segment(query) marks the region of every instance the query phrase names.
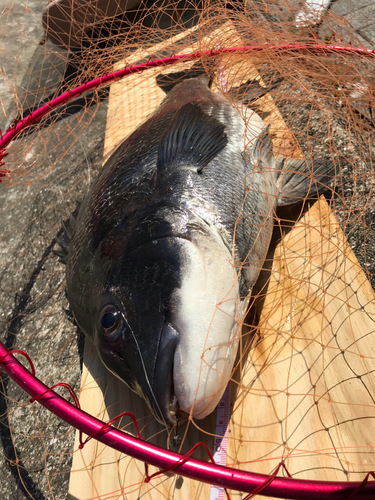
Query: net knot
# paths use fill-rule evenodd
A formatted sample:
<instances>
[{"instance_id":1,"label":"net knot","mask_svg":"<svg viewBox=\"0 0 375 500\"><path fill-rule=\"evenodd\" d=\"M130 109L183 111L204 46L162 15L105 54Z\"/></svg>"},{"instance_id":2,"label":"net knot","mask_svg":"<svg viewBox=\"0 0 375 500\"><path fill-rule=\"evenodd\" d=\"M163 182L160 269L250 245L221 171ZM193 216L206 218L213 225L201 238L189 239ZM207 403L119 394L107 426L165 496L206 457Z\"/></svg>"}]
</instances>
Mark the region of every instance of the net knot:
<instances>
[{"instance_id":1,"label":"net knot","mask_svg":"<svg viewBox=\"0 0 375 500\"><path fill-rule=\"evenodd\" d=\"M54 385L43 392L37 395L30 399L30 403L32 403L40 398L50 391L59 386L66 388L68 390L74 401L75 406L80 409L80 404L78 398L75 393L73 389L68 383L61 382Z\"/></svg>"},{"instance_id":2,"label":"net knot","mask_svg":"<svg viewBox=\"0 0 375 500\"><path fill-rule=\"evenodd\" d=\"M16 349L10 351L1 358L0 359L0 363L5 363L6 361L7 356L8 356L11 354L18 353L24 356L28 361L30 365L32 374L35 376L35 370L31 359L27 353L21 350Z\"/></svg>"},{"instance_id":3,"label":"net knot","mask_svg":"<svg viewBox=\"0 0 375 500\"><path fill-rule=\"evenodd\" d=\"M80 431L79 438L80 443L78 447L81 451L86 443L98 434L107 432L115 422L119 419L124 416L128 416L132 419L137 432L138 439L143 440L140 433L135 415L131 412L126 412L126 411L121 413L104 424L96 431L90 435L82 442L82 431Z\"/></svg>"},{"instance_id":4,"label":"net knot","mask_svg":"<svg viewBox=\"0 0 375 500\"><path fill-rule=\"evenodd\" d=\"M289 478L293 478L289 472L286 467L284 462L283 461L278 464L278 465L274 472L267 478L265 482L254 489L253 492L249 493L246 497L243 498L243 500L248 500L254 497L257 495L270 485L278 475L280 468L283 468Z\"/></svg>"}]
</instances>

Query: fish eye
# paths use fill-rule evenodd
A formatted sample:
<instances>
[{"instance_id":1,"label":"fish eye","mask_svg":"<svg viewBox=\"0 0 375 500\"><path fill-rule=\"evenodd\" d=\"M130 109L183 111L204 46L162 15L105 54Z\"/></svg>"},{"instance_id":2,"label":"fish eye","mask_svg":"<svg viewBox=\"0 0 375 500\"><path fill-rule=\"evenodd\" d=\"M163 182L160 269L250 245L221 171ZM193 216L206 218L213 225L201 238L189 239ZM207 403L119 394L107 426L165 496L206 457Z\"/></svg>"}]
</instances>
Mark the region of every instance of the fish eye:
<instances>
[{"instance_id":1,"label":"fish eye","mask_svg":"<svg viewBox=\"0 0 375 500\"><path fill-rule=\"evenodd\" d=\"M106 335L110 334L111 335L117 333L121 330L120 328L122 324L122 317L121 313L118 308L112 305L106 305L102 311L100 319L100 324L102 329Z\"/></svg>"}]
</instances>

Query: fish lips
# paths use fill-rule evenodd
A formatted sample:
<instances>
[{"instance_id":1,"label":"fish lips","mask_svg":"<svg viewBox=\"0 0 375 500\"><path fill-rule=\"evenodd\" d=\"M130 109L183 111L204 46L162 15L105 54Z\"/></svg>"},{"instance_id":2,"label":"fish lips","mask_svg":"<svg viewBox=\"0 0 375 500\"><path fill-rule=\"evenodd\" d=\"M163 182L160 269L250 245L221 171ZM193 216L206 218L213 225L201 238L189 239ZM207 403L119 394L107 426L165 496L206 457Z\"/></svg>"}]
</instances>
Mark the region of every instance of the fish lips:
<instances>
[{"instance_id":1,"label":"fish lips","mask_svg":"<svg viewBox=\"0 0 375 500\"><path fill-rule=\"evenodd\" d=\"M178 409L178 403L174 394L173 387L173 376L174 358L179 339L179 334L171 324L166 322L163 327L158 350L154 373L153 385L152 389L153 397L152 406L155 414L159 415L158 420L170 426L176 425L176 412Z\"/></svg>"}]
</instances>

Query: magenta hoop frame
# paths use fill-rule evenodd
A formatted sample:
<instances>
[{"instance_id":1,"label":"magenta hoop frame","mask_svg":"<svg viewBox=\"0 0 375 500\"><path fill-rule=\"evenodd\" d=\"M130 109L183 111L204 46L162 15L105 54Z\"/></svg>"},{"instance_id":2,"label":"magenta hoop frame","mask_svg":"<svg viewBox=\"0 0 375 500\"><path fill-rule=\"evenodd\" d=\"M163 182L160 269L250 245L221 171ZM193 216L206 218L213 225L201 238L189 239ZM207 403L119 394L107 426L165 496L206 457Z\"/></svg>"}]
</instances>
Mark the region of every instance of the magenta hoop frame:
<instances>
[{"instance_id":1,"label":"magenta hoop frame","mask_svg":"<svg viewBox=\"0 0 375 500\"><path fill-rule=\"evenodd\" d=\"M95 434L95 439L123 453L159 468L164 469L178 463L183 456L177 453L158 447L111 427L104 432L99 432L105 423L79 409L51 390L46 385L33 375L10 353L0 341L0 367L26 392L33 398L37 398L39 403L70 425L90 436ZM5 154L5 148L27 127L40 120L44 115L86 92L119 80L128 75L137 73L153 67L168 66L180 61L188 61L201 58L202 56L213 57L225 53L240 52L257 52L269 50L280 52L287 51L301 51L354 54L365 56L375 56L375 49L370 49L344 46L311 44L289 44L291 45L253 46L218 49L179 55L151 61L117 71L92 80L64 93L36 110L7 130L5 134L0 136L0 161ZM258 494L293 500L337 500L347 498L355 494L355 499L368 499L375 498L375 482L333 482L304 480L276 477ZM188 478L230 489L250 493L269 481L270 476L248 472L221 466L195 459L190 459L177 466L173 471Z\"/></svg>"},{"instance_id":2,"label":"magenta hoop frame","mask_svg":"<svg viewBox=\"0 0 375 500\"><path fill-rule=\"evenodd\" d=\"M61 419L89 436L95 434L94 439L119 451L161 469L172 466L181 460L183 456L177 453L164 449L141 440L112 427L103 432L99 432L105 423L90 415L67 401L49 388L25 368L7 349L0 341L0 368L5 372L26 392L33 398L37 398L38 402ZM355 499L375 499L375 481L364 484L360 482L335 482L302 480L279 477L275 477L269 485L258 494L293 500L336 500L348 498L358 489ZM269 480L269 476L235 469L213 464L196 459L188 459L186 462L176 467L173 472L192 479L230 489L250 493L264 484Z\"/></svg>"},{"instance_id":3,"label":"magenta hoop frame","mask_svg":"<svg viewBox=\"0 0 375 500\"><path fill-rule=\"evenodd\" d=\"M375 56L375 49L360 48L359 47L315 44L286 44L288 45L250 46L226 48L195 52L190 54L174 55L164 58L150 61L116 71L87 82L62 94L31 113L25 118L16 123L13 127L9 128L4 135L0 135L0 161L4 153L5 148L22 130L38 121L44 116L61 105L65 104L72 99L81 95L86 92L119 80L128 75L138 73L153 67L168 66L178 62L195 60L204 57L213 57L223 54L238 52L259 52L263 51L284 52L296 52L309 51L315 53L334 53L355 54L367 57Z\"/></svg>"}]
</instances>

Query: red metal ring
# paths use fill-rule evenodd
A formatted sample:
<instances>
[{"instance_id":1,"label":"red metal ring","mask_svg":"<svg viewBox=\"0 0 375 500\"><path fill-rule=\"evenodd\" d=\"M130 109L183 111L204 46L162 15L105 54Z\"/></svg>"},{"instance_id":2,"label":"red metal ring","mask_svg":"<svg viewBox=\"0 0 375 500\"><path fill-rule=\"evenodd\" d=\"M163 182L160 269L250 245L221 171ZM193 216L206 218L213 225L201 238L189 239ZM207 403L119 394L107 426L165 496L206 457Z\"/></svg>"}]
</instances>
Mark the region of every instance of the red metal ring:
<instances>
[{"instance_id":1,"label":"red metal ring","mask_svg":"<svg viewBox=\"0 0 375 500\"><path fill-rule=\"evenodd\" d=\"M347 498L355 492L357 499L375 499L375 482L336 482L314 481L275 477L253 473L213 464L195 459L189 459L183 463L184 456L174 452L158 447L113 428L108 429L105 433L98 433L105 423L77 408L53 391L48 391L48 387L34 376L10 354L2 342L0 342L0 367L25 391L32 397L38 397L38 402L70 425L90 436L95 434L95 439L125 454L159 468L164 469L175 466L177 462L182 463L172 470L178 474L192 479L230 489L250 493L266 484L260 494L281 498L287 498L293 500L335 500Z\"/></svg>"},{"instance_id":2,"label":"red metal ring","mask_svg":"<svg viewBox=\"0 0 375 500\"><path fill-rule=\"evenodd\" d=\"M296 52L307 51L315 53L334 53L355 54L367 57L375 56L375 49L371 49L348 46L327 45L317 44L288 44L286 45L252 46L225 48L221 48L213 50L200 51L189 54L176 55L156 60L151 60L144 63L119 70L92 80L74 88L57 97L34 111L25 118L17 122L13 127L9 128L3 136L0 136L0 151L6 147L25 128L38 121L45 115L54 109L76 97L86 92L119 80L128 75L137 73L151 68L171 65L177 62L195 60L203 57L214 57L226 53L271 51L278 52L291 51Z\"/></svg>"}]
</instances>

